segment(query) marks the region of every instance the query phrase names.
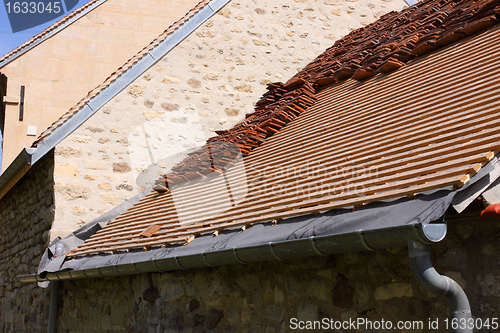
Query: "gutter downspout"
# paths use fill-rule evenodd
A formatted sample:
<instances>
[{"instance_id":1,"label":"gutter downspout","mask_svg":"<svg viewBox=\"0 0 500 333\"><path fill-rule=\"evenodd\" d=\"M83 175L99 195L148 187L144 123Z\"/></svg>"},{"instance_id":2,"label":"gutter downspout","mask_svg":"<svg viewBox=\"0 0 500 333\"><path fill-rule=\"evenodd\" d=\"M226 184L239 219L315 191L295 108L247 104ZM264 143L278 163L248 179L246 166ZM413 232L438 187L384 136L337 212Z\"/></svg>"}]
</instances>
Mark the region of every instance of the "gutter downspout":
<instances>
[{"instance_id":1,"label":"gutter downspout","mask_svg":"<svg viewBox=\"0 0 500 333\"><path fill-rule=\"evenodd\" d=\"M52 286L51 295L49 314L49 316L48 333L56 333L56 328L58 311L59 289L60 281L51 281Z\"/></svg>"},{"instance_id":2,"label":"gutter downspout","mask_svg":"<svg viewBox=\"0 0 500 333\"><path fill-rule=\"evenodd\" d=\"M60 281L52 281L51 284L52 284L51 297L49 312L49 316L48 333L56 333L57 320L58 312L59 291ZM56 256L61 256L64 252L64 245L61 243L56 244L55 253Z\"/></svg>"},{"instance_id":3,"label":"gutter downspout","mask_svg":"<svg viewBox=\"0 0 500 333\"><path fill-rule=\"evenodd\" d=\"M408 249L411 268L417 279L426 289L435 294L444 296L448 299L452 318L452 333L471 333L474 331L470 328L461 328L463 322L468 323L468 319L472 317L469 302L465 293L461 287L452 279L446 276L440 275L434 268L430 259L429 246L418 241L408 240ZM453 328L456 321L458 328Z\"/></svg>"}]
</instances>

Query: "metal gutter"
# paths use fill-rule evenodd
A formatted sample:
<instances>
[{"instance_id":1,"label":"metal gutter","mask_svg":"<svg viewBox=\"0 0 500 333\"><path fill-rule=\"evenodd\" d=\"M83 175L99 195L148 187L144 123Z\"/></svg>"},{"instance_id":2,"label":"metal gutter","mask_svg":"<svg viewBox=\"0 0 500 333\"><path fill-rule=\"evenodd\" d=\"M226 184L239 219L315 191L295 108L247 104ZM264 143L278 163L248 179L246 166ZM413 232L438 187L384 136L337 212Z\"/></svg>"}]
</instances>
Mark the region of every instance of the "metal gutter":
<instances>
[{"instance_id":1,"label":"metal gutter","mask_svg":"<svg viewBox=\"0 0 500 333\"><path fill-rule=\"evenodd\" d=\"M27 163L24 162L26 154L31 149L36 149L30 153L29 165L33 165L95 113L103 106L151 67L155 64L183 40L186 38L207 20L231 0L214 0L203 8L179 28L170 35L155 48L149 52L140 60L92 99L80 110L37 145L37 148L28 148L23 150L12 164L8 167L6 171L0 175L0 194L3 189ZM98 4L105 2L107 0L102 0ZM74 21L69 20L68 25Z\"/></svg>"},{"instance_id":2,"label":"metal gutter","mask_svg":"<svg viewBox=\"0 0 500 333\"><path fill-rule=\"evenodd\" d=\"M17 276L24 283L102 277L109 277L156 272L165 272L174 270L198 268L276 260L282 260L320 255L324 256L341 253L369 250L373 251L391 247L406 246L409 240L427 244L438 242L445 237L447 229L446 223L432 223L423 225L418 223L408 224L408 225L370 230L359 230L355 232L322 236L313 236L301 239L273 242L242 247L238 247L220 250L153 260L85 269L81 270L71 270L48 273L43 276L37 274Z\"/></svg>"},{"instance_id":3,"label":"metal gutter","mask_svg":"<svg viewBox=\"0 0 500 333\"><path fill-rule=\"evenodd\" d=\"M38 39L33 42L7 58L4 61L0 62L0 69L2 68L19 57L55 35L69 26L98 7L102 4L108 0L100 0L88 8L83 10L70 19L63 23L47 34ZM69 12L66 16L71 14Z\"/></svg>"},{"instance_id":4,"label":"metal gutter","mask_svg":"<svg viewBox=\"0 0 500 333\"><path fill-rule=\"evenodd\" d=\"M446 276L440 275L434 268L430 259L429 246L416 241L408 241L408 249L411 267L417 279L428 291L441 296L445 296L448 300L453 323L458 325L451 325L453 333L473 333L472 327L469 325L469 321L472 317L470 305L466 295L462 288L452 279ZM466 322L468 325L461 325Z\"/></svg>"},{"instance_id":5,"label":"metal gutter","mask_svg":"<svg viewBox=\"0 0 500 333\"><path fill-rule=\"evenodd\" d=\"M18 172L21 168L27 164L32 164L32 159L33 155L36 151L36 148L24 148L9 166L2 174L0 178L0 189L4 187L10 179L12 179Z\"/></svg>"}]
</instances>

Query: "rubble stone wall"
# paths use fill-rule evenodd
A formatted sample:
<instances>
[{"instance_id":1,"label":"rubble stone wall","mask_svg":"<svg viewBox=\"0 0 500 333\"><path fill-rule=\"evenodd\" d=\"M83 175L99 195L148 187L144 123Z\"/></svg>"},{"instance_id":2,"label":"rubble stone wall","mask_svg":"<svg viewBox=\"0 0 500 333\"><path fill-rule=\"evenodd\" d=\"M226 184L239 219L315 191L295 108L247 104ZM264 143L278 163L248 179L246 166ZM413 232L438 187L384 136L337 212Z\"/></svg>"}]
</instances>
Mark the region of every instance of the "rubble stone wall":
<instances>
[{"instance_id":1,"label":"rubble stone wall","mask_svg":"<svg viewBox=\"0 0 500 333\"><path fill-rule=\"evenodd\" d=\"M49 244L49 235L54 216L53 152L50 152L41 160L36 163L28 172L0 201L1 232L0 245L0 332L42 332L47 330L50 299L50 288L46 289L40 288L35 284L22 284L17 277L21 275L36 273L41 256Z\"/></svg>"},{"instance_id":2,"label":"rubble stone wall","mask_svg":"<svg viewBox=\"0 0 500 333\"><path fill-rule=\"evenodd\" d=\"M265 91L266 83L287 80L340 38L352 30L374 21L387 12L402 9L406 6L403 0L372 1L368 0L285 0L278 3L262 0L245 1L233 0L133 83L109 102L81 127L57 146L55 171L56 187L56 220L51 237L64 236L136 194L146 186L147 182L135 180L140 176L150 180L158 178L158 170L167 170L180 160L179 155L204 144L205 140L215 135L214 130L229 128L253 111L254 105ZM158 168L149 167L157 162Z\"/></svg>"},{"instance_id":3,"label":"rubble stone wall","mask_svg":"<svg viewBox=\"0 0 500 333\"><path fill-rule=\"evenodd\" d=\"M146 274L114 278L64 281L61 286L58 330L65 332L300 332L303 330L292 330L293 318L304 321L327 320L345 321L361 319L373 321L391 321L395 326L398 321L423 322L424 328L378 330L361 329L357 332L446 332L444 319L449 318L449 309L445 298L428 293L417 281L410 268L407 249L402 247L373 252L369 251L275 262L268 262L163 273ZM498 268L500 221L482 222L478 220L465 219L458 222L450 222L448 236L441 242L431 247L432 259L438 272L450 276L460 284L468 295L474 318L500 318L500 276ZM428 325L438 319L438 330L429 329ZM322 330L304 330L304 332L318 332ZM344 332L356 332L347 328Z\"/></svg>"}]
</instances>

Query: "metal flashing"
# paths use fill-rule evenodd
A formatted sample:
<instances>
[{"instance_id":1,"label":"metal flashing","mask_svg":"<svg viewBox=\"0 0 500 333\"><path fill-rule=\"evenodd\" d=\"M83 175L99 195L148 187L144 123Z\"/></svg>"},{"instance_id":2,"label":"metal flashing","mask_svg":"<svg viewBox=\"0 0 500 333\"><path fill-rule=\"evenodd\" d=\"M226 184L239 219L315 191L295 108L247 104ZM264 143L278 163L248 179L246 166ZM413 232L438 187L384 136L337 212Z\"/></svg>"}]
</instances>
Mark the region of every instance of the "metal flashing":
<instances>
[{"instance_id":1,"label":"metal flashing","mask_svg":"<svg viewBox=\"0 0 500 333\"><path fill-rule=\"evenodd\" d=\"M213 0L207 5L215 12L216 12L223 8L226 4L230 2L230 0Z\"/></svg>"},{"instance_id":2,"label":"metal flashing","mask_svg":"<svg viewBox=\"0 0 500 333\"><path fill-rule=\"evenodd\" d=\"M108 0L100 0L90 6L72 17L65 22L61 24L45 35L40 37L39 39L35 39L30 43L24 47L20 46L21 50L18 51L9 56L2 61L0 61L0 69L2 68L19 57L42 43L46 40L52 37L72 24L98 7L102 4ZM60 20L64 20L68 16L72 14L70 13Z\"/></svg>"},{"instance_id":3,"label":"metal flashing","mask_svg":"<svg viewBox=\"0 0 500 333\"><path fill-rule=\"evenodd\" d=\"M215 14L211 9L204 7L192 17L182 26L176 30L157 46L138 61L129 69L121 75L87 103L83 108L88 108L86 111L80 110L40 142L37 147L42 146L46 147L35 157L35 162L42 157L47 151L51 149L80 126L85 121L125 88L156 63L209 18Z\"/></svg>"},{"instance_id":4,"label":"metal flashing","mask_svg":"<svg viewBox=\"0 0 500 333\"><path fill-rule=\"evenodd\" d=\"M125 72L115 81L105 88L97 95L90 100L87 104L93 111L95 113L103 106L135 80L159 60L156 60L148 53L136 63L129 69Z\"/></svg>"},{"instance_id":5,"label":"metal flashing","mask_svg":"<svg viewBox=\"0 0 500 333\"><path fill-rule=\"evenodd\" d=\"M491 159L489 164L484 167L480 170L481 174L488 173L478 181L471 185L469 191L464 191L458 194L454 199L452 203L453 208L459 213L460 213L482 193L489 188L491 184L495 182L500 176L500 162L497 154Z\"/></svg>"}]
</instances>

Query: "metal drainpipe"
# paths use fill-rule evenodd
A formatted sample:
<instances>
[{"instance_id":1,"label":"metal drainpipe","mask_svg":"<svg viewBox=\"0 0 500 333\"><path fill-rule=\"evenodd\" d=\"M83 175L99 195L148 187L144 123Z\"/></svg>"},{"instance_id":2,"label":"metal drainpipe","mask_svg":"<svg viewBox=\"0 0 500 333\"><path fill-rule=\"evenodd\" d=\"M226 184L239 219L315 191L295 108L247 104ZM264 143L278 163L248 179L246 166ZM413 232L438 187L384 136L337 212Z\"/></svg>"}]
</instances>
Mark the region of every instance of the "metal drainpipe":
<instances>
[{"instance_id":1,"label":"metal drainpipe","mask_svg":"<svg viewBox=\"0 0 500 333\"><path fill-rule=\"evenodd\" d=\"M445 296L448 299L453 322L457 322L458 329L452 329L452 333L472 333L473 329L461 329L460 326L468 326L468 319L471 318L471 311L468 299L462 288L452 279L446 276L440 275L433 267L430 257L429 246L416 241L409 240L408 243L408 248L410 260L410 264L413 272L420 283L428 290L436 294ZM466 325L459 325L463 323Z\"/></svg>"},{"instance_id":2,"label":"metal drainpipe","mask_svg":"<svg viewBox=\"0 0 500 333\"><path fill-rule=\"evenodd\" d=\"M59 288L60 281L51 281L52 288L51 295L49 314L49 316L48 333L55 333L56 331L56 327L58 310Z\"/></svg>"},{"instance_id":3,"label":"metal drainpipe","mask_svg":"<svg viewBox=\"0 0 500 333\"><path fill-rule=\"evenodd\" d=\"M60 281L51 281L52 286L49 313L49 318L48 333L56 333L56 328L58 311L59 291ZM61 256L64 252L64 244L60 243L56 244L55 253L56 256Z\"/></svg>"}]
</instances>

